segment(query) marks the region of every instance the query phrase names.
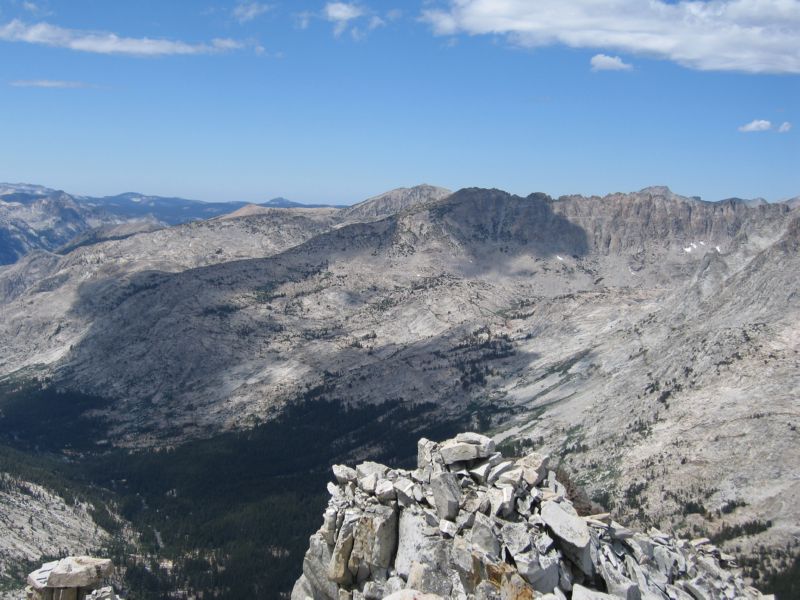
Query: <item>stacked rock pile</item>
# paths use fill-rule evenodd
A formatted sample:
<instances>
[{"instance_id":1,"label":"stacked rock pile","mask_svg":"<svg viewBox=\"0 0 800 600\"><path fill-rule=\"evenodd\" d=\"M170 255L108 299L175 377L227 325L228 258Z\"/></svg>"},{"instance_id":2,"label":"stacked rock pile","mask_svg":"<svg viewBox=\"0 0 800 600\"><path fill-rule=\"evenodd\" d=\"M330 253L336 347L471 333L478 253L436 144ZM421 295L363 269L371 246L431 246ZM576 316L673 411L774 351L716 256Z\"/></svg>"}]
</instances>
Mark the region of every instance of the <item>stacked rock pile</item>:
<instances>
[{"instance_id":1,"label":"stacked rock pile","mask_svg":"<svg viewBox=\"0 0 800 600\"><path fill-rule=\"evenodd\" d=\"M113 574L113 566L111 560L82 556L77 557L67 557L63 559L46 563L28 575L26 593L27 600L119 600L111 586L102 587L104 581Z\"/></svg>"},{"instance_id":2,"label":"stacked rock pile","mask_svg":"<svg viewBox=\"0 0 800 600\"><path fill-rule=\"evenodd\" d=\"M440 444L424 439L419 440L417 470L405 471L366 461L354 468L338 465L332 467L337 484L329 483L330 500L320 530L311 536L302 575L293 588L292 600L363 600L428 598L497 599L507 600L540 598L584 600L609 598L687 600L765 598L758 591L746 585L729 556L723 554L706 539L685 541L651 528L647 534L626 529L607 514L579 517L553 472L548 470L548 456L535 453L516 459L503 458L490 438L474 433L464 433Z\"/></svg>"}]
</instances>

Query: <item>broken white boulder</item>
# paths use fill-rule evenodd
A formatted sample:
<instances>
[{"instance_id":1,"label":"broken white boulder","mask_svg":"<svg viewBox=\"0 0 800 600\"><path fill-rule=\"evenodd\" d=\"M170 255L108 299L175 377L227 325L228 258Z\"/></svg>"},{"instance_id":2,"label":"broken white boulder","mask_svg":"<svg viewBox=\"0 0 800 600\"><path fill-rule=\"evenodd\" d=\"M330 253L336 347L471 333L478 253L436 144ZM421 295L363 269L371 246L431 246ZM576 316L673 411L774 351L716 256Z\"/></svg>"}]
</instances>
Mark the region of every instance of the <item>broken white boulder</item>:
<instances>
[{"instance_id":1,"label":"broken white boulder","mask_svg":"<svg viewBox=\"0 0 800 600\"><path fill-rule=\"evenodd\" d=\"M495 446L494 441L487 437L479 434L471 433L467 434L459 434L455 439L442 443L438 449L445 465L449 465L462 462L468 462L487 457L493 454L495 450Z\"/></svg>"},{"instance_id":2,"label":"broken white boulder","mask_svg":"<svg viewBox=\"0 0 800 600\"><path fill-rule=\"evenodd\" d=\"M398 544L394 567L397 574L407 578L412 562L417 561L432 563L438 563L446 559L444 547L444 540L438 534L437 530L427 524L424 513L418 507L412 507L402 511L399 518L398 535Z\"/></svg>"},{"instance_id":3,"label":"broken white boulder","mask_svg":"<svg viewBox=\"0 0 800 600\"><path fill-rule=\"evenodd\" d=\"M493 530L493 520L482 513L476 513L474 522L472 527L470 540L473 548L492 558L499 558L500 546L499 541Z\"/></svg>"},{"instance_id":4,"label":"broken white boulder","mask_svg":"<svg viewBox=\"0 0 800 600\"><path fill-rule=\"evenodd\" d=\"M551 593L558 585L560 576L558 558L553 552L549 555L539 555L535 552L528 552L514 556L515 562L519 571L525 580L537 591L543 593Z\"/></svg>"},{"instance_id":5,"label":"broken white boulder","mask_svg":"<svg viewBox=\"0 0 800 600\"><path fill-rule=\"evenodd\" d=\"M387 466L371 461L365 461L356 466L356 472L359 479L372 475L375 475L376 479L384 478L388 471L389 470Z\"/></svg>"},{"instance_id":6,"label":"broken white boulder","mask_svg":"<svg viewBox=\"0 0 800 600\"><path fill-rule=\"evenodd\" d=\"M341 486L349 482L355 482L358 476L356 470L350 467L343 465L333 465L332 470L337 481Z\"/></svg>"},{"instance_id":7,"label":"broken white boulder","mask_svg":"<svg viewBox=\"0 0 800 600\"><path fill-rule=\"evenodd\" d=\"M516 461L517 466L523 469L523 479L531 486L535 486L542 482L546 476L549 463L549 455L533 452Z\"/></svg>"},{"instance_id":8,"label":"broken white boulder","mask_svg":"<svg viewBox=\"0 0 800 600\"><path fill-rule=\"evenodd\" d=\"M35 590L42 590L46 588L48 584L48 578L53 569L58 565L59 561L52 561L43 564L40 568L30 573L27 578L27 583Z\"/></svg>"},{"instance_id":9,"label":"broken white boulder","mask_svg":"<svg viewBox=\"0 0 800 600\"><path fill-rule=\"evenodd\" d=\"M492 514L503 517L510 515L514 509L514 502L515 498L513 486L507 485L501 485L489 490L489 499Z\"/></svg>"},{"instance_id":10,"label":"broken white boulder","mask_svg":"<svg viewBox=\"0 0 800 600\"><path fill-rule=\"evenodd\" d=\"M452 590L452 585L449 579L440 572L435 571L430 565L422 562L414 561L411 566L407 581L407 587L425 593L431 593L443 597L449 597Z\"/></svg>"},{"instance_id":11,"label":"broken white boulder","mask_svg":"<svg viewBox=\"0 0 800 600\"><path fill-rule=\"evenodd\" d=\"M434 500L434 504L439 518L453 521L458 514L461 497L461 489L455 476L452 473L446 472L436 474L431 476L430 485Z\"/></svg>"},{"instance_id":12,"label":"broken white boulder","mask_svg":"<svg viewBox=\"0 0 800 600\"><path fill-rule=\"evenodd\" d=\"M352 582L352 574L348 566L351 551L353 547L355 526L361 515L356 510L348 510L345 514L344 520L339 531L336 543L332 552L328 570L328 579L337 584L348 585Z\"/></svg>"},{"instance_id":13,"label":"broken white boulder","mask_svg":"<svg viewBox=\"0 0 800 600\"><path fill-rule=\"evenodd\" d=\"M487 483L492 483L496 481L501 474L513 468L514 466L514 461L507 460L499 463L491 468L488 474L487 479Z\"/></svg>"},{"instance_id":14,"label":"broken white boulder","mask_svg":"<svg viewBox=\"0 0 800 600\"><path fill-rule=\"evenodd\" d=\"M526 523L513 523L507 522L502 525L500 533L504 546L508 549L512 556L518 555L527 550L531 547L532 536Z\"/></svg>"},{"instance_id":15,"label":"broken white boulder","mask_svg":"<svg viewBox=\"0 0 800 600\"><path fill-rule=\"evenodd\" d=\"M456 536L458 532L458 527L456 523L443 519L439 523L439 530L444 536L448 538L452 538Z\"/></svg>"},{"instance_id":16,"label":"broken white boulder","mask_svg":"<svg viewBox=\"0 0 800 600\"><path fill-rule=\"evenodd\" d=\"M88 600L119 600L119 597L115 593L113 587L109 586L106 586L93 591L85 598Z\"/></svg>"},{"instance_id":17,"label":"broken white boulder","mask_svg":"<svg viewBox=\"0 0 800 600\"><path fill-rule=\"evenodd\" d=\"M368 494L372 494L375 490L376 484L377 486L378 476L374 473L370 473L358 479L358 487L364 492Z\"/></svg>"},{"instance_id":18,"label":"broken white boulder","mask_svg":"<svg viewBox=\"0 0 800 600\"><path fill-rule=\"evenodd\" d=\"M515 486L519 485L523 478L523 469L519 467L513 467L499 474L496 484L509 484Z\"/></svg>"},{"instance_id":19,"label":"broken white boulder","mask_svg":"<svg viewBox=\"0 0 800 600\"><path fill-rule=\"evenodd\" d=\"M333 544L330 544L318 533L311 536L308 549L304 557L303 566L303 582L296 586L298 598L307 596L307 590L316 590L316 597L320 600L336 600L337 594L337 584L329 578L329 566L331 562ZM296 600L294 590L291 597Z\"/></svg>"},{"instance_id":20,"label":"broken white boulder","mask_svg":"<svg viewBox=\"0 0 800 600\"><path fill-rule=\"evenodd\" d=\"M387 479L379 479L375 486L375 495L380 502L385 503L395 500L396 496L395 488L393 483Z\"/></svg>"},{"instance_id":21,"label":"broken white boulder","mask_svg":"<svg viewBox=\"0 0 800 600\"><path fill-rule=\"evenodd\" d=\"M53 567L49 574L46 587L53 588L79 588L96 587L113 572L113 566L110 559L103 559L84 556L68 557L61 560Z\"/></svg>"},{"instance_id":22,"label":"broken white boulder","mask_svg":"<svg viewBox=\"0 0 800 600\"><path fill-rule=\"evenodd\" d=\"M566 510L560 503L553 501L546 501L541 507L541 517L552 532L562 543L562 550L580 569L584 573L591 576L594 571L589 549L591 539L588 527L584 520Z\"/></svg>"},{"instance_id":23,"label":"broken white boulder","mask_svg":"<svg viewBox=\"0 0 800 600\"><path fill-rule=\"evenodd\" d=\"M379 505L374 505L367 508L355 524L353 532L353 543L348 562L348 569L357 583L365 581L372 576L385 579L386 575L395 551L397 536L397 516L395 510L389 506Z\"/></svg>"}]
</instances>

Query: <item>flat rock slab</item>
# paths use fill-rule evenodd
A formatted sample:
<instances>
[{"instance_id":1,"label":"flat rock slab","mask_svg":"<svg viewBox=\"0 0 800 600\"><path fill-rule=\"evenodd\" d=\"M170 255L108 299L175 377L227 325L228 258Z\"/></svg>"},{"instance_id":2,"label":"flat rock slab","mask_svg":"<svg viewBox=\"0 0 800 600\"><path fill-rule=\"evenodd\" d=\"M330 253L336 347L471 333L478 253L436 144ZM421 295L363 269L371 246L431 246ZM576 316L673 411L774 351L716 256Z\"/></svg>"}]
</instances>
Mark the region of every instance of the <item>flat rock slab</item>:
<instances>
[{"instance_id":1,"label":"flat rock slab","mask_svg":"<svg viewBox=\"0 0 800 600\"><path fill-rule=\"evenodd\" d=\"M454 439L448 440L440 445L439 449L442 459L446 465L462 462L467 462L482 458L485 458L493 454L495 450L495 445L494 441L487 437L476 433L464 433L459 435Z\"/></svg>"},{"instance_id":2,"label":"flat rock slab","mask_svg":"<svg viewBox=\"0 0 800 600\"><path fill-rule=\"evenodd\" d=\"M27 578L27 583L36 590L41 590L47 587L48 579L53 569L57 566L59 561L51 561L53 562L44 563L41 568L38 569L29 574Z\"/></svg>"},{"instance_id":3,"label":"flat rock slab","mask_svg":"<svg viewBox=\"0 0 800 600\"><path fill-rule=\"evenodd\" d=\"M82 556L80 557L68 557L61 560L51 571L47 580L47 587L56 588L94 587L111 574L113 570L111 559L102 559Z\"/></svg>"},{"instance_id":4,"label":"flat rock slab","mask_svg":"<svg viewBox=\"0 0 800 600\"><path fill-rule=\"evenodd\" d=\"M542 504L541 513L542 519L556 537L563 542L562 549L585 574L592 575L593 567L589 551L589 546L591 539L588 526L584 520L562 508L561 504L554 501L547 501Z\"/></svg>"}]
</instances>

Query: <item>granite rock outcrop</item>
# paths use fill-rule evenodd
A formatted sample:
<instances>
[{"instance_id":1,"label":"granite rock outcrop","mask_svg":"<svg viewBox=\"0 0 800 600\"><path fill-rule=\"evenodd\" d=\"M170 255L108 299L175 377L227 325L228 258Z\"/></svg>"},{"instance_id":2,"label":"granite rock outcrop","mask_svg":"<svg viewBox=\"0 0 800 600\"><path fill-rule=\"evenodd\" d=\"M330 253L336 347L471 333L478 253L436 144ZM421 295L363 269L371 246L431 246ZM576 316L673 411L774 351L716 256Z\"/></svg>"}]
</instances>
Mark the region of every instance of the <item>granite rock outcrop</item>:
<instances>
[{"instance_id":1,"label":"granite rock outcrop","mask_svg":"<svg viewBox=\"0 0 800 600\"><path fill-rule=\"evenodd\" d=\"M417 469L409 471L366 462L354 468L338 465L333 468L336 481L328 486L331 497L319 530L311 536L301 575L292 592L292 600L352 600L461 598L478 600L547 599L705 600L765 598L755 589L746 585L733 560L706 539L684 540L652 528L646 533L634 531L616 522L610 514L579 515L553 471L548 469L548 456L533 452L521 458L504 458L490 438L467 432L440 444L423 438L419 441Z\"/></svg>"}]
</instances>

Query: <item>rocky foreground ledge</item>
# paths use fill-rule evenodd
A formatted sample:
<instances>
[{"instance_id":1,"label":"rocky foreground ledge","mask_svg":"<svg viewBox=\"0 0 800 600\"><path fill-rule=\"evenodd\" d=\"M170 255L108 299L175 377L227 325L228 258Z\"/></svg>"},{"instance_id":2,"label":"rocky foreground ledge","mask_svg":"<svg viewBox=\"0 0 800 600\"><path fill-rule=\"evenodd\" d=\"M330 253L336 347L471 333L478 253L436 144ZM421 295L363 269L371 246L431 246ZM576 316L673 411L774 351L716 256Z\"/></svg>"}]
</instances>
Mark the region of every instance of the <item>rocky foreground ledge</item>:
<instances>
[{"instance_id":1,"label":"rocky foreground ledge","mask_svg":"<svg viewBox=\"0 0 800 600\"><path fill-rule=\"evenodd\" d=\"M354 468L338 465L332 468L338 484L329 483L330 499L321 529L311 536L302 575L293 588L291 600L350 600L463 598L472 600L559 599L588 600L610 598L687 600L768 598L745 584L732 559L704 539L684 541L653 529L646 533L634 532L613 521L608 514L579 517L553 472L548 470L548 457L534 452L520 459L505 459L488 437L466 432L440 444L424 439L419 440L417 470L406 471L367 461Z\"/></svg>"},{"instance_id":2,"label":"rocky foreground ledge","mask_svg":"<svg viewBox=\"0 0 800 600\"><path fill-rule=\"evenodd\" d=\"M30 573L27 579L28 584L25 595L26 600L120 600L114 591L112 586L103 586L104 582L113 574L113 566L110 559L95 558L86 556L64 558L43 564L40 568Z\"/></svg>"}]
</instances>

